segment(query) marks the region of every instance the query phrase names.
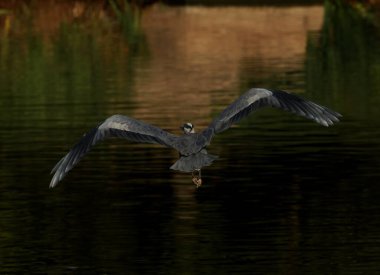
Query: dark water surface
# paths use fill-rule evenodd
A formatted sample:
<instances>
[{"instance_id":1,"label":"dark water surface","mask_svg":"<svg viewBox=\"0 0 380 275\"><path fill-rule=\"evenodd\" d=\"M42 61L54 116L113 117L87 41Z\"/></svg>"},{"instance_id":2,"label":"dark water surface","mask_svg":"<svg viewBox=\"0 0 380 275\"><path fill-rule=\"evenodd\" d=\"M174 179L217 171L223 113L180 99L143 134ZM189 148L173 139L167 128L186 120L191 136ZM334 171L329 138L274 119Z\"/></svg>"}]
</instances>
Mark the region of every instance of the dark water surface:
<instances>
[{"instance_id":1,"label":"dark water surface","mask_svg":"<svg viewBox=\"0 0 380 275\"><path fill-rule=\"evenodd\" d=\"M2 15L3 24L0 55L0 274L48 273L53 274L142 274L239 274L377 274L380 270L380 107L380 57L378 31L366 19L348 10L338 13L330 7L314 6L310 7L250 8L155 7L144 12L139 29L125 36L115 27L77 22L63 24L52 30L36 29L25 31L20 20ZM262 110L232 129L215 138L208 151L221 157L203 172L203 186L196 190L189 175L168 170L177 157L177 153L159 146L135 144L120 140L110 140L98 145L55 189L48 189L51 168L84 133L112 114L120 113L150 122L178 134L178 126L190 120L199 128L205 127L215 115L251 86L279 88L292 91L342 113L344 117L340 124L326 128L304 119L276 110ZM5 20L10 20L14 29L9 31Z\"/></svg>"}]
</instances>

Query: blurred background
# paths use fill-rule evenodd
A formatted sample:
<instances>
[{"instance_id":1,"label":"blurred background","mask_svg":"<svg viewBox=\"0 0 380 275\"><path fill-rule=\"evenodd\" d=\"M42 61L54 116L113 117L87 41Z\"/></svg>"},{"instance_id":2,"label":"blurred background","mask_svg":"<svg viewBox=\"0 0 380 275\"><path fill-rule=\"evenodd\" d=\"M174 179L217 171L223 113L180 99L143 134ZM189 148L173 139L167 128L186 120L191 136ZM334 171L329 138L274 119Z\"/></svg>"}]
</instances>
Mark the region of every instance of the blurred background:
<instances>
[{"instance_id":1,"label":"blurred background","mask_svg":"<svg viewBox=\"0 0 380 275\"><path fill-rule=\"evenodd\" d=\"M0 1L0 274L211 274L378 274L380 270L380 156L380 0L318 0L184 0L140 1L112 0L94 1L54 0ZM177 152L154 145L143 145L115 139L101 143L54 189L48 189L51 168L85 133L109 116L117 113L135 117L180 135L179 126L189 120L200 130L237 97L252 86L287 90L343 113L342 123L329 128L278 110L261 110L214 139L208 151L221 157L213 165L203 170L203 187L196 189L189 175L168 170L178 157Z\"/></svg>"}]
</instances>

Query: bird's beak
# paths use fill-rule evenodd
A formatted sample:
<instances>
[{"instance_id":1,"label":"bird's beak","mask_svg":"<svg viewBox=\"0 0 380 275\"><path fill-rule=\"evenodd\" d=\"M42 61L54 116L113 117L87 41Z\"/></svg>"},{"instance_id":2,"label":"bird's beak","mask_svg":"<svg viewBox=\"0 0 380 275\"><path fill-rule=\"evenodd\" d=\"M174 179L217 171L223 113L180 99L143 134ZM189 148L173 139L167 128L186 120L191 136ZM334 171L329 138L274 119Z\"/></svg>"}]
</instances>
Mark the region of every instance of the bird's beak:
<instances>
[{"instance_id":1,"label":"bird's beak","mask_svg":"<svg viewBox=\"0 0 380 275\"><path fill-rule=\"evenodd\" d=\"M179 128L179 129L184 130L184 127L182 126L180 127Z\"/></svg>"}]
</instances>

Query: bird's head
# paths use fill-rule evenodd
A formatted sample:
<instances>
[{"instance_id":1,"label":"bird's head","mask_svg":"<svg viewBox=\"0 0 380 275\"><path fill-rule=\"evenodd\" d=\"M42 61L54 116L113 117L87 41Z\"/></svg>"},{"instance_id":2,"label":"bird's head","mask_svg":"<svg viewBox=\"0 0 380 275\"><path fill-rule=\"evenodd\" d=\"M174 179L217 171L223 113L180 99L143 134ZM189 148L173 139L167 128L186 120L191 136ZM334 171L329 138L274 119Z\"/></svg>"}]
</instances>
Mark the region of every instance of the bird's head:
<instances>
[{"instance_id":1,"label":"bird's head","mask_svg":"<svg viewBox=\"0 0 380 275\"><path fill-rule=\"evenodd\" d=\"M192 123L188 122L186 123L182 126L179 128L183 130L184 134L185 134L195 133L194 127Z\"/></svg>"}]
</instances>

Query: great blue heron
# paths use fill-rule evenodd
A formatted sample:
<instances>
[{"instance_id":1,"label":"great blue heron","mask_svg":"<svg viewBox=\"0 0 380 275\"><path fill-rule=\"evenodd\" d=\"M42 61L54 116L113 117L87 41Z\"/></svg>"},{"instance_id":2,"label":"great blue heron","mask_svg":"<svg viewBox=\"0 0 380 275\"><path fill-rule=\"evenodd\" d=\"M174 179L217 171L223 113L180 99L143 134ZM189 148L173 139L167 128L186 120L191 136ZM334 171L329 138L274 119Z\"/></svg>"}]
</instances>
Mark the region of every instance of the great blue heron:
<instances>
[{"instance_id":1,"label":"great blue heron","mask_svg":"<svg viewBox=\"0 0 380 275\"><path fill-rule=\"evenodd\" d=\"M54 187L79 161L90 149L91 146L104 139L110 137L115 137L124 138L135 142L148 143L157 143L174 149L179 152L180 157L170 168L175 170L192 173L194 183L198 186L202 183L200 171L202 167L210 165L217 157L207 153L205 147L209 145L214 135L222 132L226 130L233 124L237 122L259 108L267 106L279 108L305 117L311 119L324 126L329 126L339 121L340 114L320 105L284 91L259 88L252 88L245 93L223 111L219 116L215 118L207 128L197 134L192 123L185 123L181 128L184 134L180 136L177 136L152 125L146 123L123 115L114 115L108 118L97 127L88 132L55 166L52 170L54 174L49 187Z\"/></svg>"}]
</instances>

